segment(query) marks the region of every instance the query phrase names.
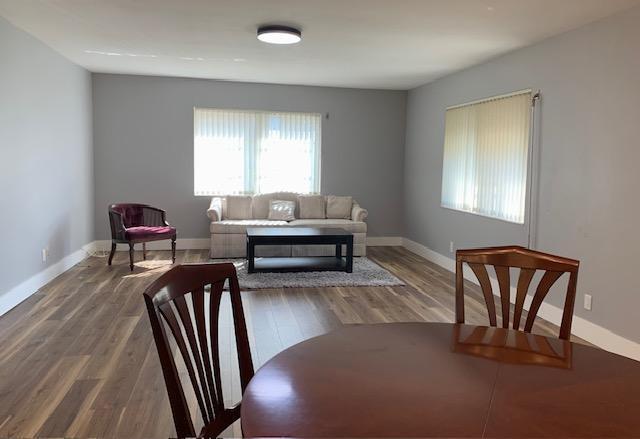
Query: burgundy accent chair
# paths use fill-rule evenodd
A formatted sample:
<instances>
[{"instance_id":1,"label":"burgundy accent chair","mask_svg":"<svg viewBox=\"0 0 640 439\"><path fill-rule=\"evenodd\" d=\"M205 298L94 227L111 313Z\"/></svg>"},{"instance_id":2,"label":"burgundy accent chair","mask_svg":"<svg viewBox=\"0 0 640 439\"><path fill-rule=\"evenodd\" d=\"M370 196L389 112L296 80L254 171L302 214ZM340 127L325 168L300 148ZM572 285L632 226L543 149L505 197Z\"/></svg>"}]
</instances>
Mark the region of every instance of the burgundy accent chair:
<instances>
[{"instance_id":1,"label":"burgundy accent chair","mask_svg":"<svg viewBox=\"0 0 640 439\"><path fill-rule=\"evenodd\" d=\"M129 244L130 268L133 272L134 244L143 243L143 259L146 259L146 242L171 239L172 260L175 264L176 236L176 229L166 221L166 211L148 205L127 203L128 204L113 204L108 208L112 240L111 251L107 265L111 265L117 244Z\"/></svg>"}]
</instances>

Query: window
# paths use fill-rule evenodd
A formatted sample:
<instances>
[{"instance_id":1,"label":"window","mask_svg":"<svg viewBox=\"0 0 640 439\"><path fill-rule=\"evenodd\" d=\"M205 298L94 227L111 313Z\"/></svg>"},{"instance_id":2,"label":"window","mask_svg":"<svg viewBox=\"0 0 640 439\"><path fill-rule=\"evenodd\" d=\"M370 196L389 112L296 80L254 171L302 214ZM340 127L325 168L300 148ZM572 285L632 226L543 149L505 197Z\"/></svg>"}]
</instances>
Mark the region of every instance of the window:
<instances>
[{"instance_id":1,"label":"window","mask_svg":"<svg viewBox=\"0 0 640 439\"><path fill-rule=\"evenodd\" d=\"M249 194L282 191L289 191L301 193L314 193L320 190L321 115L316 113L268 112L194 108L194 195L210 195Z\"/></svg>"},{"instance_id":2,"label":"window","mask_svg":"<svg viewBox=\"0 0 640 439\"><path fill-rule=\"evenodd\" d=\"M445 207L522 224L524 224L531 112L532 93L527 91L449 108L446 113L442 187L442 206Z\"/></svg>"}]
</instances>

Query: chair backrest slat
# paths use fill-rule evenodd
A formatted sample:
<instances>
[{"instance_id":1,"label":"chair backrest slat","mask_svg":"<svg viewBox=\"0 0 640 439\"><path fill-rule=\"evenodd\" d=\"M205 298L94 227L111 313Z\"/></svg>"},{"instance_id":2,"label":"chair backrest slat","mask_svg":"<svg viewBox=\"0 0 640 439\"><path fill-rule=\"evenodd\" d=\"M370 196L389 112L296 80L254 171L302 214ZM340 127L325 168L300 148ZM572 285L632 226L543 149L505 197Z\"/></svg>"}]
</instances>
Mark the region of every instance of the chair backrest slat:
<instances>
[{"instance_id":1,"label":"chair backrest slat","mask_svg":"<svg viewBox=\"0 0 640 439\"><path fill-rule=\"evenodd\" d=\"M193 423L187 409L187 402L180 381L176 365L167 336L164 325L157 315L163 311L155 307L150 297L145 294L144 298L149 312L151 326L154 338L161 364L169 398L170 405L174 419L175 428L177 432L192 432L194 431ZM187 433L183 433L184 437L189 435ZM177 328L177 320L175 323Z\"/></svg>"},{"instance_id":2,"label":"chair backrest slat","mask_svg":"<svg viewBox=\"0 0 640 439\"><path fill-rule=\"evenodd\" d=\"M510 268L520 268L516 291L512 329L519 330L526 298L535 274L539 270L544 272L537 286L530 305L524 327L524 332L531 332L536 317L542 303L552 287L563 274L570 273L559 337L565 339L570 337L572 317L575 299L579 261L543 253L516 246L464 250L458 250L456 254L456 321L464 324L464 287L463 264L468 264L479 282L485 300L490 326L497 326L496 306L491 281L486 266L492 264L497 278L501 303L502 327L509 328L511 300Z\"/></svg>"},{"instance_id":3,"label":"chair backrest slat","mask_svg":"<svg viewBox=\"0 0 640 439\"><path fill-rule=\"evenodd\" d=\"M192 383L193 387L196 392L204 402L204 407L201 406L201 412L204 422L209 422L214 419L211 399L209 395L203 364L203 358L197 341L193 322L186 301L185 296L179 296L174 299L174 303L183 326L191 353L191 361L195 364L197 372L197 380L192 379ZM199 289L203 297L203 288L199 288L190 296L194 297Z\"/></svg>"},{"instance_id":4,"label":"chair backrest slat","mask_svg":"<svg viewBox=\"0 0 640 439\"><path fill-rule=\"evenodd\" d=\"M499 285L501 303L502 317L502 327L506 329L509 328L510 306L510 274L509 267L503 266L494 266Z\"/></svg>"},{"instance_id":5,"label":"chair backrest slat","mask_svg":"<svg viewBox=\"0 0 640 439\"><path fill-rule=\"evenodd\" d=\"M178 319L173 310L170 303L167 303L160 307L160 311L170 329L174 339L182 356L184 362L190 379L192 383L197 381L194 369L193 362L191 361L190 354L182 333ZM206 411L204 403L201 393L194 389L199 407L201 411ZM164 342L169 346L169 341L167 340ZM177 385L180 385L180 381L178 381ZM188 415L188 407L186 412ZM181 416L185 416L185 414L181 414Z\"/></svg>"},{"instance_id":6,"label":"chair backrest slat","mask_svg":"<svg viewBox=\"0 0 640 439\"><path fill-rule=\"evenodd\" d=\"M491 326L496 326L496 313L495 302L493 298L493 291L487 270L485 265L477 263L469 263L469 265L475 274L481 286L488 312L488 316L490 321Z\"/></svg>"},{"instance_id":7,"label":"chair backrest slat","mask_svg":"<svg viewBox=\"0 0 640 439\"><path fill-rule=\"evenodd\" d=\"M218 330L219 322L219 314L221 301L215 301L211 300L209 305L210 309L209 313L210 323L210 332L209 339L211 347L211 351L214 379L214 383L216 394L214 410L217 416L224 411L224 403L222 387L220 362ZM221 296L224 286L224 282L222 281L211 284L211 294L215 296Z\"/></svg>"},{"instance_id":8,"label":"chair backrest slat","mask_svg":"<svg viewBox=\"0 0 640 439\"><path fill-rule=\"evenodd\" d=\"M174 358L164 326L167 326L185 365L191 386L195 395L204 425L199 434L208 436L218 435L239 417L239 406L225 408L222 386L218 334L219 317L224 286L228 281L235 332L241 384L243 392L253 374L253 369L246 326L235 268L232 263L219 264L190 264L176 266L161 276L145 290L144 295L166 383L177 433L178 436L197 436Z\"/></svg>"},{"instance_id":9,"label":"chair backrest slat","mask_svg":"<svg viewBox=\"0 0 640 439\"><path fill-rule=\"evenodd\" d=\"M198 343L200 350L200 355L202 360L206 385L206 391L205 396L208 404L207 407L210 420L214 419L217 412L215 408L219 406L216 402L215 384L213 378L213 371L211 361L211 355L209 347L209 339L206 326L207 321L204 288L199 288L194 293L192 299L196 325L196 331L198 335Z\"/></svg>"},{"instance_id":10,"label":"chair backrest slat","mask_svg":"<svg viewBox=\"0 0 640 439\"><path fill-rule=\"evenodd\" d=\"M522 268L518 280L515 305L514 310L513 329L519 329L526 296L530 285L536 271L535 269Z\"/></svg>"},{"instance_id":11,"label":"chair backrest slat","mask_svg":"<svg viewBox=\"0 0 640 439\"><path fill-rule=\"evenodd\" d=\"M564 273L555 271L547 271L543 276L539 283L532 300L525 325L525 331L530 332L533 326L534 321L541 304L553 285Z\"/></svg>"}]
</instances>

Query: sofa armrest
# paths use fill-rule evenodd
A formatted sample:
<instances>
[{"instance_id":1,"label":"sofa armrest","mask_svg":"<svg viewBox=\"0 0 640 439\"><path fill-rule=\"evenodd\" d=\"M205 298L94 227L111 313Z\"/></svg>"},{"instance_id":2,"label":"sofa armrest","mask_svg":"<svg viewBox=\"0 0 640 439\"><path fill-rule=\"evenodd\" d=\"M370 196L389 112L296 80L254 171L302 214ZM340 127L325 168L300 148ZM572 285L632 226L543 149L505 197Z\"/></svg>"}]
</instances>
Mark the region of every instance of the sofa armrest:
<instances>
[{"instance_id":1,"label":"sofa armrest","mask_svg":"<svg viewBox=\"0 0 640 439\"><path fill-rule=\"evenodd\" d=\"M368 211L365 209L360 207L358 204L354 203L353 208L352 206L351 217L352 221L363 222L365 221L368 216Z\"/></svg>"},{"instance_id":2,"label":"sofa armrest","mask_svg":"<svg viewBox=\"0 0 640 439\"><path fill-rule=\"evenodd\" d=\"M213 222L221 221L222 217L222 199L218 197L213 197L211 201L210 205L207 211L207 215L211 220Z\"/></svg>"}]
</instances>

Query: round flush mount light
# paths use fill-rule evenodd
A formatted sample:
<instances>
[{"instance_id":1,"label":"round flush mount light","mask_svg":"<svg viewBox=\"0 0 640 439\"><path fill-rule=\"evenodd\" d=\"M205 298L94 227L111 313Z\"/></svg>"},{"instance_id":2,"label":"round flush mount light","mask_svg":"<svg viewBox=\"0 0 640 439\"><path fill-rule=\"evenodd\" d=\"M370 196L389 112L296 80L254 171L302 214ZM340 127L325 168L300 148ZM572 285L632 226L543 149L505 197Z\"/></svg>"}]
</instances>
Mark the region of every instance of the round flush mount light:
<instances>
[{"instance_id":1,"label":"round flush mount light","mask_svg":"<svg viewBox=\"0 0 640 439\"><path fill-rule=\"evenodd\" d=\"M300 42L302 38L300 30L292 27L279 25L266 25L258 28L257 33L257 38L261 41L272 44L294 44Z\"/></svg>"}]
</instances>

